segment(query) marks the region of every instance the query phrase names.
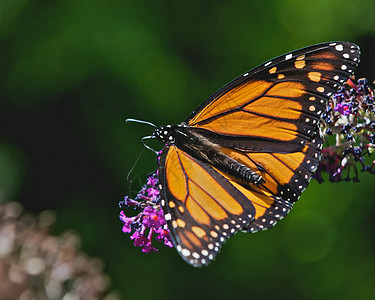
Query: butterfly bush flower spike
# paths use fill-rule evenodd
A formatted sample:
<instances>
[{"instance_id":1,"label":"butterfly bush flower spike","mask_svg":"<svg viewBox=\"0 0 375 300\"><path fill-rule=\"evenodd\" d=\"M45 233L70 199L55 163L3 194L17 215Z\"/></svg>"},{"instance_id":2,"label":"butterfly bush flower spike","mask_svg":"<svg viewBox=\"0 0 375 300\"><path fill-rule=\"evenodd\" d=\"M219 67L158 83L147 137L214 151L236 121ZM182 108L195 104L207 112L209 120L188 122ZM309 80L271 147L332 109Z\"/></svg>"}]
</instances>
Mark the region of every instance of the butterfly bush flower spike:
<instances>
[{"instance_id":1,"label":"butterfly bush flower spike","mask_svg":"<svg viewBox=\"0 0 375 300\"><path fill-rule=\"evenodd\" d=\"M130 238L136 247L141 247L143 252L147 253L159 251L152 245L153 238L169 247L173 247L168 228L167 227L163 212L160 206L160 201L157 172L149 176L146 183L138 193L134 200L126 196L124 200L119 203L121 209L132 208L139 212L136 216L128 217L123 210L120 213L120 219L123 223L123 232L131 234Z\"/></svg>"},{"instance_id":2,"label":"butterfly bush flower spike","mask_svg":"<svg viewBox=\"0 0 375 300\"><path fill-rule=\"evenodd\" d=\"M358 182L359 180L359 172L367 172L371 174L375 174L375 161L370 159L375 147L375 96L373 88L370 86L367 79L360 79L355 83L353 79L349 79L346 84L339 89L329 100L326 110L322 116L322 122L321 127L326 143L328 146L322 150L322 159L315 177L318 182L324 182L322 172L328 173L330 182L336 182L344 180Z\"/></svg>"}]
</instances>

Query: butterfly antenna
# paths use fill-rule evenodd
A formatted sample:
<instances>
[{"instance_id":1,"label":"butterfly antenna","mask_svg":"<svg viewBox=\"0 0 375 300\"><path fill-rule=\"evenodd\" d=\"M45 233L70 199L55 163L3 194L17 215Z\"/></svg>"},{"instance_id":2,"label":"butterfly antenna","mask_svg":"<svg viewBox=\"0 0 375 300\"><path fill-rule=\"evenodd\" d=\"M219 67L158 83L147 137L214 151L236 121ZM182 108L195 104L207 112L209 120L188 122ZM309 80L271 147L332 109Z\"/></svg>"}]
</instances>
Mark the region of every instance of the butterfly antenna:
<instances>
[{"instance_id":1,"label":"butterfly antenna","mask_svg":"<svg viewBox=\"0 0 375 300\"><path fill-rule=\"evenodd\" d=\"M127 178L126 176L128 182L132 183L132 180L129 179L131 174L133 171L140 158L143 153L145 149L146 148L142 148L142 149L136 160L133 165L129 172L128 171Z\"/></svg>"},{"instance_id":2,"label":"butterfly antenna","mask_svg":"<svg viewBox=\"0 0 375 300\"><path fill-rule=\"evenodd\" d=\"M140 120L129 118L125 120L127 121L125 122L131 122L140 123L152 126L152 127L156 128L158 127L154 124L150 122L146 121Z\"/></svg>"},{"instance_id":3,"label":"butterfly antenna","mask_svg":"<svg viewBox=\"0 0 375 300\"><path fill-rule=\"evenodd\" d=\"M131 182L133 181L129 180L130 176L144 151L145 147L146 148L149 150L150 150L156 154L158 154L158 152L149 146L147 145L147 141L156 137L152 135L150 136L146 136L141 139L142 143L144 147L141 151L135 162L130 170L127 175L127 181ZM154 124L150 122L136 119L129 118L125 120L127 121L125 122L132 122L144 124L157 128L158 127ZM146 142L144 141L147 140Z\"/></svg>"},{"instance_id":4,"label":"butterfly antenna","mask_svg":"<svg viewBox=\"0 0 375 300\"><path fill-rule=\"evenodd\" d=\"M152 135L150 136L146 136L141 139L143 146L144 146L141 151L131 169L128 173L127 176L127 181L132 182L129 178L139 160L140 160L141 156L146 148L150 150L156 154L157 155L158 155L158 151L154 150L154 149L147 145L147 141L151 139L156 138ZM147 140L146 142L143 140Z\"/></svg>"},{"instance_id":5,"label":"butterfly antenna","mask_svg":"<svg viewBox=\"0 0 375 300\"><path fill-rule=\"evenodd\" d=\"M154 149L147 145L148 140L153 139L156 137L153 135L149 136L146 136L141 139L143 146L149 150L150 150L156 154L157 155L158 155L158 151L154 150ZM143 140L147 140L146 142Z\"/></svg>"}]
</instances>

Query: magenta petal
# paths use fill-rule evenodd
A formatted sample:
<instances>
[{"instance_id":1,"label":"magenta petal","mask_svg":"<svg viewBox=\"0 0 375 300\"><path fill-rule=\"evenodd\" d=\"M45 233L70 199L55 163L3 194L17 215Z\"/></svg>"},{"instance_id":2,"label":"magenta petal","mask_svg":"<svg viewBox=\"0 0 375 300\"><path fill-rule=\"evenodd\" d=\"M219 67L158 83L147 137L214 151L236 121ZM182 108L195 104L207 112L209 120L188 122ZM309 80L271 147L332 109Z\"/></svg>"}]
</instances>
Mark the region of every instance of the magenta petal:
<instances>
[{"instance_id":1,"label":"magenta petal","mask_svg":"<svg viewBox=\"0 0 375 300\"><path fill-rule=\"evenodd\" d=\"M153 187L157 185L158 181L158 179L156 177L150 176L147 178L147 185Z\"/></svg>"},{"instance_id":2,"label":"magenta petal","mask_svg":"<svg viewBox=\"0 0 375 300\"><path fill-rule=\"evenodd\" d=\"M122 230L125 233L130 233L132 230L131 226L136 217L127 217L123 211L121 211L120 214L120 219L124 224Z\"/></svg>"},{"instance_id":3,"label":"magenta petal","mask_svg":"<svg viewBox=\"0 0 375 300\"><path fill-rule=\"evenodd\" d=\"M155 214L156 212L156 211L153 207L149 206L148 206L143 210L143 214L146 215L151 216Z\"/></svg>"},{"instance_id":4,"label":"magenta petal","mask_svg":"<svg viewBox=\"0 0 375 300\"><path fill-rule=\"evenodd\" d=\"M134 242L134 246L140 247L148 243L148 239L142 234L141 234L137 231L135 231L133 235L130 237L133 241Z\"/></svg>"},{"instance_id":5,"label":"magenta petal","mask_svg":"<svg viewBox=\"0 0 375 300\"><path fill-rule=\"evenodd\" d=\"M165 222L164 214L162 210L161 210L156 213L158 217L159 225L162 226L166 225L166 220Z\"/></svg>"},{"instance_id":6,"label":"magenta petal","mask_svg":"<svg viewBox=\"0 0 375 300\"><path fill-rule=\"evenodd\" d=\"M124 224L122 228L122 231L125 233L130 233L132 231L131 227L125 224Z\"/></svg>"},{"instance_id":7,"label":"magenta petal","mask_svg":"<svg viewBox=\"0 0 375 300\"><path fill-rule=\"evenodd\" d=\"M159 241L164 242L164 246L165 245L169 247L173 247L173 244L170 238L170 235L168 229L167 229L159 228L161 229L156 229L155 231L157 234L156 239Z\"/></svg>"},{"instance_id":8,"label":"magenta petal","mask_svg":"<svg viewBox=\"0 0 375 300\"><path fill-rule=\"evenodd\" d=\"M159 250L157 249L154 247L153 247L152 243L148 241L148 242L144 244L142 248L142 252L146 253L150 253L152 251L156 252Z\"/></svg>"},{"instance_id":9,"label":"magenta petal","mask_svg":"<svg viewBox=\"0 0 375 300\"><path fill-rule=\"evenodd\" d=\"M154 188L148 188L147 191L148 196L151 197L158 197L159 195L159 190Z\"/></svg>"}]
</instances>

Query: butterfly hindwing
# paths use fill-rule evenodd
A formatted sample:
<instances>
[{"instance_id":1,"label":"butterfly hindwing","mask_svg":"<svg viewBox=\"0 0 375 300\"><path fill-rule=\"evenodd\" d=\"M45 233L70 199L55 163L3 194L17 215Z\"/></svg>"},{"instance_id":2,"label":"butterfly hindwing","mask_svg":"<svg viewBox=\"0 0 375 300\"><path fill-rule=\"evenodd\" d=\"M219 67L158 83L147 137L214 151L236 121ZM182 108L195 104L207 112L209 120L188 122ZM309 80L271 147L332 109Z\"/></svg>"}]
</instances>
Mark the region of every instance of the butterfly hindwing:
<instances>
[{"instance_id":1,"label":"butterfly hindwing","mask_svg":"<svg viewBox=\"0 0 375 300\"><path fill-rule=\"evenodd\" d=\"M320 151L323 142L317 134L306 146L302 153L282 154L265 154L273 156L279 163L278 175L279 173L290 174L290 176L278 177L275 173L275 168L269 168L264 176L265 178L272 177L263 184L263 189L271 190L276 197L275 204L266 210L264 214L255 219L250 225L247 231L253 233L259 230L265 230L275 225L275 223L270 224L267 220L286 216L295 201L297 201L301 194L308 185L311 178L318 166L320 161Z\"/></svg>"},{"instance_id":2,"label":"butterfly hindwing","mask_svg":"<svg viewBox=\"0 0 375 300\"><path fill-rule=\"evenodd\" d=\"M214 259L225 241L237 231L247 227L254 218L256 209L246 194L231 183L226 175L219 172L211 166L196 159L176 147L172 146L164 149L159 165L159 175L161 186L161 202L174 244L181 255L186 261L195 266L199 266L207 264Z\"/></svg>"}]
</instances>

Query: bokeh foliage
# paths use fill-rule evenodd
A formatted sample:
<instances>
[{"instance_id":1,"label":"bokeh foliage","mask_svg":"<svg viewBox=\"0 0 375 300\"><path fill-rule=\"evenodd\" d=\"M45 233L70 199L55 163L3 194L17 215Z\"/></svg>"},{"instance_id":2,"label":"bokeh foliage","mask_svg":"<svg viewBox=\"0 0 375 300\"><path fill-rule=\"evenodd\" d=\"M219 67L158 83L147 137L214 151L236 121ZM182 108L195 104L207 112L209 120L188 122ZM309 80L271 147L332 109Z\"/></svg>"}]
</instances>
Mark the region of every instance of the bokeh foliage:
<instances>
[{"instance_id":1,"label":"bokeh foliage","mask_svg":"<svg viewBox=\"0 0 375 300\"><path fill-rule=\"evenodd\" d=\"M196 270L186 265L173 249L160 248L160 253L149 255L142 254L122 232L118 216L117 202L138 187L126 181L126 176L142 148L140 138L151 133L151 128L134 124L126 125L124 120L128 117L144 119L161 125L180 122L211 93L230 80L267 59L304 46L330 40L348 40L358 43L363 49L362 63L357 72L358 76L374 80L375 4L373 0L263 1L190 1L70 0L52 1L30 0L0 0L0 138L0 190L2 199L21 201L29 211L55 210L58 216L56 232L72 228L82 235L84 251L104 259L115 289L120 290L126 299L173 299L244 297L258 299L370 299L374 292L375 279L374 178L366 174L360 183L311 184L288 217L271 230L253 235L238 234L225 245L217 261L207 268ZM131 176L135 181L157 167L153 153L146 151ZM161 144L153 143L157 149Z\"/></svg>"}]
</instances>

